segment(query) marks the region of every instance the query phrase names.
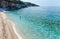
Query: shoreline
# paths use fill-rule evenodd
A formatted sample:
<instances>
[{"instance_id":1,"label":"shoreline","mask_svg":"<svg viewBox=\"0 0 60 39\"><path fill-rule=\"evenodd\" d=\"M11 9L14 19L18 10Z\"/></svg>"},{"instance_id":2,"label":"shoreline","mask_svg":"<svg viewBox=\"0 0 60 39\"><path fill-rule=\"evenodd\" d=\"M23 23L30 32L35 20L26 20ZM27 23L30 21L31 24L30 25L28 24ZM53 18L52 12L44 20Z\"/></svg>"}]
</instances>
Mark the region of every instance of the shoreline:
<instances>
[{"instance_id":1,"label":"shoreline","mask_svg":"<svg viewBox=\"0 0 60 39\"><path fill-rule=\"evenodd\" d=\"M9 22L14 26L11 26L13 30L13 31L16 35L18 38L18 39L22 39L22 38L17 32L16 28L15 27L15 23L13 21L9 20Z\"/></svg>"},{"instance_id":2,"label":"shoreline","mask_svg":"<svg viewBox=\"0 0 60 39\"><path fill-rule=\"evenodd\" d=\"M6 15L7 12L6 11L2 11L1 13L0 11L0 29L1 27L0 32L3 32L1 33L0 33L1 37L0 38L3 39L21 39L23 38L19 35L18 34L16 28L15 30L15 25L13 21L9 19L8 18Z\"/></svg>"},{"instance_id":3,"label":"shoreline","mask_svg":"<svg viewBox=\"0 0 60 39\"><path fill-rule=\"evenodd\" d=\"M15 23L13 27L12 27L14 31L18 38L18 39L22 39L22 37L20 35L19 36L15 27Z\"/></svg>"},{"instance_id":4,"label":"shoreline","mask_svg":"<svg viewBox=\"0 0 60 39\"><path fill-rule=\"evenodd\" d=\"M22 38L17 32L16 28L15 27L15 23L13 21L9 20L9 22L11 22L13 26L11 26L14 32L18 38L18 39L22 39Z\"/></svg>"}]
</instances>

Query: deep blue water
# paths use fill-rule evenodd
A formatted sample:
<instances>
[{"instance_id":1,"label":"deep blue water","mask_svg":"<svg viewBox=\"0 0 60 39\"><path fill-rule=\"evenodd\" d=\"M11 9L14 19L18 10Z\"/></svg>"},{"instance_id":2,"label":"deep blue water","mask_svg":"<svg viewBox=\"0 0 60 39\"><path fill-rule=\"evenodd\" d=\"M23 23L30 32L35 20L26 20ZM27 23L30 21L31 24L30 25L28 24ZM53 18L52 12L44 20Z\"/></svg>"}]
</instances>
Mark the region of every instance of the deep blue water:
<instances>
[{"instance_id":1,"label":"deep blue water","mask_svg":"<svg viewBox=\"0 0 60 39\"><path fill-rule=\"evenodd\" d=\"M57 8L53 7L28 7L30 8L19 9L21 10L8 11L7 15L9 19L13 21L16 25L15 28L16 26L17 32L20 33L18 34L24 38L22 39L60 39L60 9L56 7Z\"/></svg>"}]
</instances>

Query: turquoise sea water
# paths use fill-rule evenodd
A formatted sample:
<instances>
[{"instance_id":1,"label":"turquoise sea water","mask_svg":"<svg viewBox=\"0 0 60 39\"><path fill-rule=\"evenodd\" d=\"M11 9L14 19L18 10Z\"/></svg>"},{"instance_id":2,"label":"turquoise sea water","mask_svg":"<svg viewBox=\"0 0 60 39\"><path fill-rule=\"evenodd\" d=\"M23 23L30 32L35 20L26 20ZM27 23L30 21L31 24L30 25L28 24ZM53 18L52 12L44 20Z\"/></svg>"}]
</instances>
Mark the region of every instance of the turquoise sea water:
<instances>
[{"instance_id":1,"label":"turquoise sea water","mask_svg":"<svg viewBox=\"0 0 60 39\"><path fill-rule=\"evenodd\" d=\"M13 21L14 22L16 26L15 27L19 35L22 36L23 39L60 39L60 12L59 8L51 7L45 7L47 8L43 7L27 7L29 8L19 9L21 10L8 11L7 15L9 19Z\"/></svg>"}]
</instances>

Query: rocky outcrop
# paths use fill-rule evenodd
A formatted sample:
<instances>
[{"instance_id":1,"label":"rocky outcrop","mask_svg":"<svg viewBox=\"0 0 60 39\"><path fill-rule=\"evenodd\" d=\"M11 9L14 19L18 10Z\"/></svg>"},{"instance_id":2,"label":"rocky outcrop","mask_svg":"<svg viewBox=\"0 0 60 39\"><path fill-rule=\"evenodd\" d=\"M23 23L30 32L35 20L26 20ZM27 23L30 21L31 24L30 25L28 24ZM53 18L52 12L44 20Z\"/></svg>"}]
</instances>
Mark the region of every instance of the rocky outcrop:
<instances>
[{"instance_id":1,"label":"rocky outcrop","mask_svg":"<svg viewBox=\"0 0 60 39\"><path fill-rule=\"evenodd\" d=\"M12 9L19 9L31 6L39 6L37 5L32 3L19 1L0 1L0 8Z\"/></svg>"}]
</instances>

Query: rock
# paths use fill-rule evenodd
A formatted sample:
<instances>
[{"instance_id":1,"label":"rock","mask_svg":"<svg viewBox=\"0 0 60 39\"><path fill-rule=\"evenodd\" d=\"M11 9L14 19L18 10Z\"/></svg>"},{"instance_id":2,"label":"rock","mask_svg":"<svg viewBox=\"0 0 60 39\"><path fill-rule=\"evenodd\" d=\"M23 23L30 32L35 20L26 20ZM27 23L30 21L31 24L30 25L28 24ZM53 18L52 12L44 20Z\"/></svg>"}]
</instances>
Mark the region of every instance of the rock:
<instances>
[{"instance_id":1,"label":"rock","mask_svg":"<svg viewBox=\"0 0 60 39\"><path fill-rule=\"evenodd\" d=\"M28 7L33 6L39 6L37 5L32 3L19 1L1 1L0 4L0 8L4 8L13 9L19 9Z\"/></svg>"}]
</instances>

